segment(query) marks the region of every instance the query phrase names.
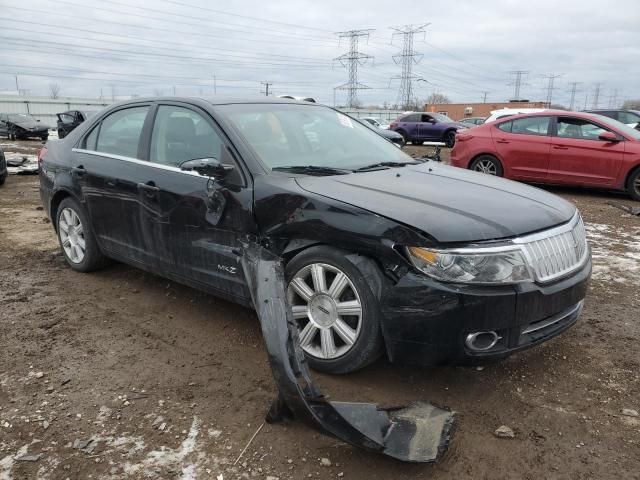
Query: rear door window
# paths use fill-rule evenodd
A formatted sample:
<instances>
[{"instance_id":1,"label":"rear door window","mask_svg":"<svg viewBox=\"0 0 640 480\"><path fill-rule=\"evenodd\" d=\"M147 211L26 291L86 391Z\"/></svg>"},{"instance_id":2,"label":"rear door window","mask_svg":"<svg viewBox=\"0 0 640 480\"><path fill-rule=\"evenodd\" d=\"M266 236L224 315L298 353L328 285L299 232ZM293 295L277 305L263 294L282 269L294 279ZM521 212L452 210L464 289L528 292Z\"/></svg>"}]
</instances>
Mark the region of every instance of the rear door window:
<instances>
[{"instance_id":1,"label":"rear door window","mask_svg":"<svg viewBox=\"0 0 640 480\"><path fill-rule=\"evenodd\" d=\"M511 134L546 136L548 134L549 130L550 117L528 117L516 119L512 121Z\"/></svg>"},{"instance_id":2,"label":"rear door window","mask_svg":"<svg viewBox=\"0 0 640 480\"><path fill-rule=\"evenodd\" d=\"M415 123L420 121L420 115L418 114L411 114L413 115L408 115L402 118L400 122Z\"/></svg>"},{"instance_id":3,"label":"rear door window","mask_svg":"<svg viewBox=\"0 0 640 480\"><path fill-rule=\"evenodd\" d=\"M512 127L512 121L508 121L498 124L496 127L501 130L505 132L511 133Z\"/></svg>"},{"instance_id":4,"label":"rear door window","mask_svg":"<svg viewBox=\"0 0 640 480\"><path fill-rule=\"evenodd\" d=\"M99 152L122 156L132 158L139 158L138 152L141 134L149 108L148 106L140 106L119 110L109 115L102 120L98 134L95 150Z\"/></svg>"}]
</instances>

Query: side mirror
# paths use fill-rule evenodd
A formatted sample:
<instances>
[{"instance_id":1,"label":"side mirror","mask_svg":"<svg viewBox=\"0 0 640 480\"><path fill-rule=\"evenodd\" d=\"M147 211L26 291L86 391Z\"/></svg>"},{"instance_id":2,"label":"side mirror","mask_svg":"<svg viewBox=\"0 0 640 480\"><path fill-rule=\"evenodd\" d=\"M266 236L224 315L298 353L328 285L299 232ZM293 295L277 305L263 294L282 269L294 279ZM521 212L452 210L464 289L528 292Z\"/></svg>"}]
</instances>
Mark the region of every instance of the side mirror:
<instances>
[{"instance_id":1,"label":"side mirror","mask_svg":"<svg viewBox=\"0 0 640 480\"><path fill-rule=\"evenodd\" d=\"M616 134L607 131L602 133L601 133L598 138L603 141L608 142L618 142L620 141Z\"/></svg>"},{"instance_id":2,"label":"side mirror","mask_svg":"<svg viewBox=\"0 0 640 480\"><path fill-rule=\"evenodd\" d=\"M215 158L204 158L202 159L196 159L183 162L180 166L181 170L188 171L195 171L203 176L215 178L224 178L235 168L231 165L223 164Z\"/></svg>"}]
</instances>

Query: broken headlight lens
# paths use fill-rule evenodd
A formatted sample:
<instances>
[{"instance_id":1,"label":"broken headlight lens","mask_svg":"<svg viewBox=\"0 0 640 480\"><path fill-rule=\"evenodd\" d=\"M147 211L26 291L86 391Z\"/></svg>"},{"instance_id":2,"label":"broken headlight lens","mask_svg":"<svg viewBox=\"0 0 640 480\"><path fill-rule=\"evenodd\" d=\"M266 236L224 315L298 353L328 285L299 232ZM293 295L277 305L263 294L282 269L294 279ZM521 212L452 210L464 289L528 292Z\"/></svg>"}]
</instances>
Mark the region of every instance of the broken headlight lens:
<instances>
[{"instance_id":1,"label":"broken headlight lens","mask_svg":"<svg viewBox=\"0 0 640 480\"><path fill-rule=\"evenodd\" d=\"M437 250L418 247L408 247L408 253L414 266L429 276L441 281L451 282L481 284L506 284L533 281L533 276L521 249L504 249L500 250L488 249Z\"/></svg>"}]
</instances>

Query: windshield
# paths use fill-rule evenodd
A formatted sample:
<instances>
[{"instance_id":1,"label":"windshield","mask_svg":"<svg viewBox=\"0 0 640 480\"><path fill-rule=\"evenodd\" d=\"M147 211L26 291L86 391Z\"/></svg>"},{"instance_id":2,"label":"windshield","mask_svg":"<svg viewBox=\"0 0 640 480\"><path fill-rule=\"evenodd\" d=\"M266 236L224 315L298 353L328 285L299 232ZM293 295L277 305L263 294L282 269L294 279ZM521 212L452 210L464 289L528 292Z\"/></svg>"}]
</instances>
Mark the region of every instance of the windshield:
<instances>
[{"instance_id":1,"label":"windshield","mask_svg":"<svg viewBox=\"0 0 640 480\"><path fill-rule=\"evenodd\" d=\"M595 115L601 123L614 128L618 130L625 136L634 140L640 140L640 131L637 130L619 121L603 115L595 114Z\"/></svg>"},{"instance_id":2,"label":"windshield","mask_svg":"<svg viewBox=\"0 0 640 480\"><path fill-rule=\"evenodd\" d=\"M262 162L271 169L298 166L312 166L353 170L382 162L414 163L413 159L404 153L393 144L359 122L346 115L326 107L320 106L281 104L234 104L217 107L228 119L249 144Z\"/></svg>"},{"instance_id":3,"label":"windshield","mask_svg":"<svg viewBox=\"0 0 640 480\"><path fill-rule=\"evenodd\" d=\"M35 121L30 115L26 114L9 114L8 117L9 121L16 123L32 122L36 122Z\"/></svg>"},{"instance_id":4,"label":"windshield","mask_svg":"<svg viewBox=\"0 0 640 480\"><path fill-rule=\"evenodd\" d=\"M439 122L454 122L455 121L446 115L438 113L428 113Z\"/></svg>"}]
</instances>

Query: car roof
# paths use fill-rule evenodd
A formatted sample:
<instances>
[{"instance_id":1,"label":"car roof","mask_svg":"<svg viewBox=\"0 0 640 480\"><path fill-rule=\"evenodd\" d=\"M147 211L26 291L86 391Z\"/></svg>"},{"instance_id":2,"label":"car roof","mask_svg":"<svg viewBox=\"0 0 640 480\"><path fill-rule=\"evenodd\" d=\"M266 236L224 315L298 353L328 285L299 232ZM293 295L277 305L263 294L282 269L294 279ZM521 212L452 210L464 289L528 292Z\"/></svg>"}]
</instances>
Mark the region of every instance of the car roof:
<instances>
[{"instance_id":1,"label":"car roof","mask_svg":"<svg viewBox=\"0 0 640 480\"><path fill-rule=\"evenodd\" d=\"M253 97L219 96L212 96L208 97L198 96L159 96L155 97L138 97L118 102L112 105L123 105L148 102L169 101L173 101L177 102L198 100L214 105L241 104L295 104L311 106L317 106L322 104L299 100L275 97L257 96Z\"/></svg>"},{"instance_id":2,"label":"car roof","mask_svg":"<svg viewBox=\"0 0 640 480\"><path fill-rule=\"evenodd\" d=\"M515 114L508 117L498 119L489 124L496 124L520 118L528 117L543 116L574 116L580 118L592 120L596 120L595 115L598 115L595 113L583 112L562 110L552 109L548 109L543 111L538 112L522 113Z\"/></svg>"}]
</instances>

